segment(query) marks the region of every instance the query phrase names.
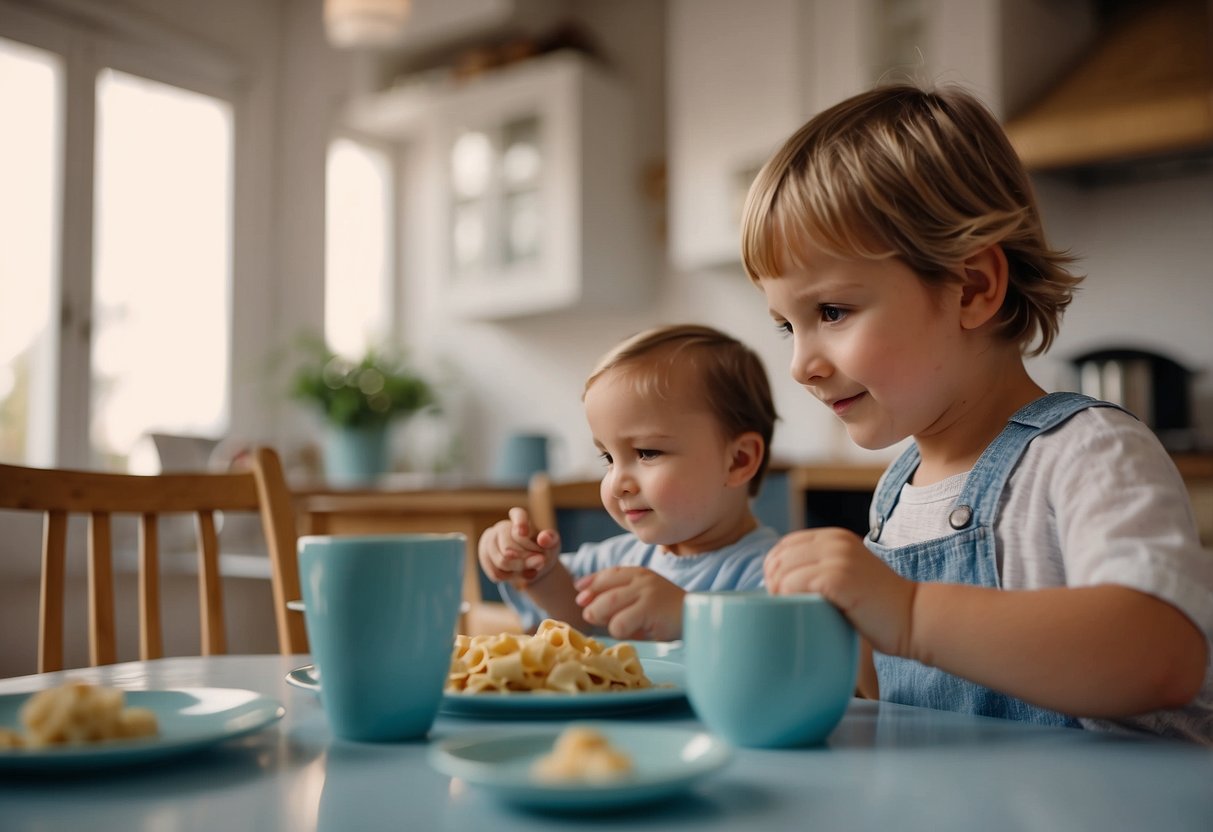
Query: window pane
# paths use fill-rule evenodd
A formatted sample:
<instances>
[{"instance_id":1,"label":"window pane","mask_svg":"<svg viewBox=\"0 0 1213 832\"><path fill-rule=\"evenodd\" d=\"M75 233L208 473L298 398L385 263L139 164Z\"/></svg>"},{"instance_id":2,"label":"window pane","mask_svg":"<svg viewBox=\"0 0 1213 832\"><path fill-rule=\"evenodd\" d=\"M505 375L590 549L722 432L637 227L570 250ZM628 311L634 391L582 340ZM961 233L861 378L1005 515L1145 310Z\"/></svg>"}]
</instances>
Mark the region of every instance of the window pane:
<instances>
[{"instance_id":1,"label":"window pane","mask_svg":"<svg viewBox=\"0 0 1213 832\"><path fill-rule=\"evenodd\" d=\"M451 173L453 189L458 199L474 199L482 197L486 194L492 177L493 157L492 143L486 133L475 131L465 131L455 140L451 152Z\"/></svg>"},{"instance_id":2,"label":"window pane","mask_svg":"<svg viewBox=\"0 0 1213 832\"><path fill-rule=\"evenodd\" d=\"M536 116L508 123L504 129L504 141L505 149L502 161L502 178L507 189L511 190L531 188L535 187L541 174L544 160L539 139L540 121Z\"/></svg>"},{"instance_id":3,"label":"window pane","mask_svg":"<svg viewBox=\"0 0 1213 832\"><path fill-rule=\"evenodd\" d=\"M106 468L123 469L144 432L220 435L228 428L228 395L233 115L228 102L107 69L98 76L97 92L95 272L92 362L92 444Z\"/></svg>"},{"instance_id":4,"label":"window pane","mask_svg":"<svg viewBox=\"0 0 1213 832\"><path fill-rule=\"evenodd\" d=\"M63 67L56 55L0 38L0 109L5 122L0 131L0 461L48 466L53 463L54 352L53 303L57 257L57 152L62 128L59 103Z\"/></svg>"},{"instance_id":5,"label":"window pane","mask_svg":"<svg viewBox=\"0 0 1213 832\"><path fill-rule=\"evenodd\" d=\"M330 145L327 168L325 318L325 338L330 347L338 353L353 357L358 356L370 345L381 343L387 335L390 319L392 193L391 162L385 153L347 139L337 139Z\"/></svg>"}]
</instances>

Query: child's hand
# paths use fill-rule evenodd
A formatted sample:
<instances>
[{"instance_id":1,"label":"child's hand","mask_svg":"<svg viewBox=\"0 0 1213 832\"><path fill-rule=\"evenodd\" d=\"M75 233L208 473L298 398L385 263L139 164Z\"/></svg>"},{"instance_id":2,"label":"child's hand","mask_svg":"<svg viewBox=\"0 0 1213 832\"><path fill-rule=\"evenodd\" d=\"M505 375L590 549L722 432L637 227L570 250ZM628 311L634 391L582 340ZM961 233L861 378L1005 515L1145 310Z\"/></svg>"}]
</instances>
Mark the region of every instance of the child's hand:
<instances>
[{"instance_id":1,"label":"child's hand","mask_svg":"<svg viewBox=\"0 0 1213 832\"><path fill-rule=\"evenodd\" d=\"M764 564L765 583L770 594L819 593L839 608L875 649L890 655L908 655L911 635L911 618L916 584L901 577L865 547L860 537L847 530L838 528L817 528L795 532L782 538L766 557Z\"/></svg>"},{"instance_id":2,"label":"child's hand","mask_svg":"<svg viewBox=\"0 0 1213 832\"><path fill-rule=\"evenodd\" d=\"M485 531L480 538L478 550L480 565L487 576L494 581L519 581L524 584L545 573L558 558L560 551L560 536L555 530L542 530L535 534L532 529L528 513L524 508L516 507L510 510L509 519L500 521Z\"/></svg>"},{"instance_id":3,"label":"child's hand","mask_svg":"<svg viewBox=\"0 0 1213 832\"><path fill-rule=\"evenodd\" d=\"M579 593L575 600L582 608L582 616L587 623L597 626L606 626L610 635L617 639L669 640L681 637L684 590L646 567L611 567L581 578L574 584Z\"/></svg>"}]
</instances>

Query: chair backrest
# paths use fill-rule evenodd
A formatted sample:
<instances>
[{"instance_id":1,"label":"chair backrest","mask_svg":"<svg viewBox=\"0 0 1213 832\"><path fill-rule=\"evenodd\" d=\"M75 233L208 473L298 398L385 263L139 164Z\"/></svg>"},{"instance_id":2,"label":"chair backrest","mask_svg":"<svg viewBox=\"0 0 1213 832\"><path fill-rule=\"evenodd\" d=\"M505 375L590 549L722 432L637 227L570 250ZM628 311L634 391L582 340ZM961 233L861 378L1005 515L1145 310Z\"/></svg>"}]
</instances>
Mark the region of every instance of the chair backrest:
<instances>
[{"instance_id":1,"label":"chair backrest","mask_svg":"<svg viewBox=\"0 0 1213 832\"><path fill-rule=\"evenodd\" d=\"M532 475L528 485L528 498L532 522L537 529L554 528L561 533L563 551L574 551L581 543L601 540L624 532L603 508L600 493L600 479L555 482L546 471Z\"/></svg>"},{"instance_id":2,"label":"chair backrest","mask_svg":"<svg viewBox=\"0 0 1213 832\"><path fill-rule=\"evenodd\" d=\"M255 451L251 470L226 473L171 473L151 476L0 465L0 509L38 511L44 514L38 649L38 672L63 669L63 630L68 517L75 513L89 516L88 551L89 653L92 666L116 662L111 526L113 514L131 514L139 517L138 588L140 658L149 659L163 656L160 598L158 518L167 513L190 513L196 518L202 656L227 652L215 512L250 512L260 514L269 556L279 647L284 654L308 651L302 615L287 610L286 602L300 597L295 550L296 537L292 501L277 454L267 447Z\"/></svg>"}]
</instances>

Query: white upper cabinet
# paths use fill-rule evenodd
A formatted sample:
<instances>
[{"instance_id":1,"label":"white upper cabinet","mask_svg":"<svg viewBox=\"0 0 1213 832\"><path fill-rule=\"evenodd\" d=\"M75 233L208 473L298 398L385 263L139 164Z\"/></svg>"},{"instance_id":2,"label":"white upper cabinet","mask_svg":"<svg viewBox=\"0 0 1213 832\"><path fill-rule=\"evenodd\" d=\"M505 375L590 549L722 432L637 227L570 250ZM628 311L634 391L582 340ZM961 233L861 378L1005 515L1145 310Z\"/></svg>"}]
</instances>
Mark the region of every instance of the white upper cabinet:
<instances>
[{"instance_id":1,"label":"white upper cabinet","mask_svg":"<svg viewBox=\"0 0 1213 832\"><path fill-rule=\"evenodd\" d=\"M1065 3L1038 0L756 0L671 0L668 19L670 252L675 266L687 270L738 263L740 210L753 175L774 150L814 114L883 80L911 80L927 84L957 82L974 91L1000 116L1037 92L1089 35L1090 3L1083 0Z\"/></svg>"},{"instance_id":2,"label":"white upper cabinet","mask_svg":"<svg viewBox=\"0 0 1213 832\"><path fill-rule=\"evenodd\" d=\"M411 141L429 155L428 164L441 173L429 207L435 211L441 293L452 312L471 318L502 318L581 308L635 310L652 295L653 275L645 234L630 94L610 74L589 59L572 52L558 52L525 61L461 83L438 82L395 89L355 103L346 119L351 127L392 140Z\"/></svg>"}]
</instances>

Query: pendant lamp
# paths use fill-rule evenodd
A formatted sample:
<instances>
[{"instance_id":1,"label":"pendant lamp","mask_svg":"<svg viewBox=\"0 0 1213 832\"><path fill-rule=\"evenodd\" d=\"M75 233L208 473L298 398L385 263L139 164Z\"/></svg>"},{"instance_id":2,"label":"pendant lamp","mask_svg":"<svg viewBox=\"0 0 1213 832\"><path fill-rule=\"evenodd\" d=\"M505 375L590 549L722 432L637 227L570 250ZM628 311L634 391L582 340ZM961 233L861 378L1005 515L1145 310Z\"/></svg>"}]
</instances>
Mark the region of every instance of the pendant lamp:
<instances>
[{"instance_id":1,"label":"pendant lamp","mask_svg":"<svg viewBox=\"0 0 1213 832\"><path fill-rule=\"evenodd\" d=\"M410 11L411 0L324 0L324 20L327 37L332 45L339 48L381 48L395 45L403 31Z\"/></svg>"}]
</instances>

